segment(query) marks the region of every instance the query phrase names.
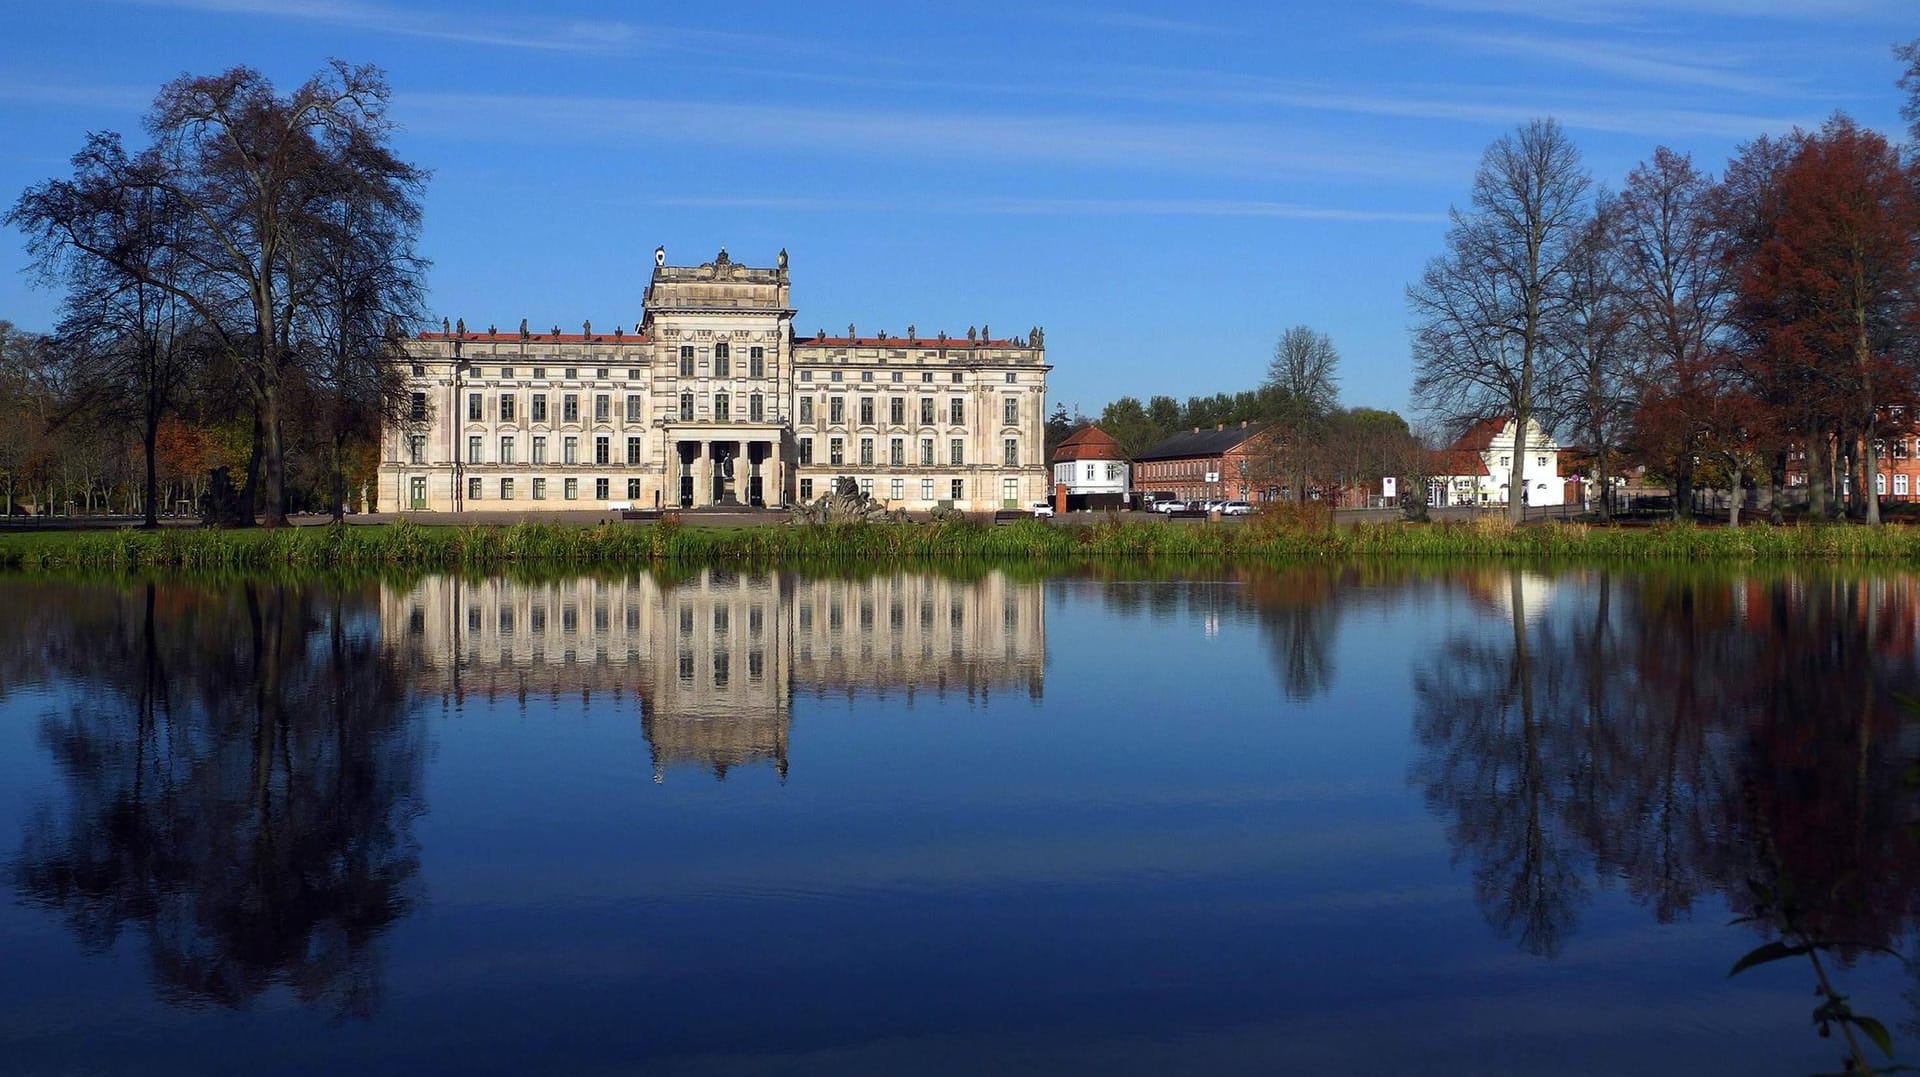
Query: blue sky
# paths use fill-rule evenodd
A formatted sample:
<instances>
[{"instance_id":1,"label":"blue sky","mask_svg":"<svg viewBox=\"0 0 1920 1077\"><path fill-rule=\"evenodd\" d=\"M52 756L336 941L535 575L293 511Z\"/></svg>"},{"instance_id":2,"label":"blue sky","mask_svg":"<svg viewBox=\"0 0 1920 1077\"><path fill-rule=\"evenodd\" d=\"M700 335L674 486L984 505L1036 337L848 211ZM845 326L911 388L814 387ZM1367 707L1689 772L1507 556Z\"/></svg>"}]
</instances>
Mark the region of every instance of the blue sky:
<instances>
[{"instance_id":1,"label":"blue sky","mask_svg":"<svg viewBox=\"0 0 1920 1077\"><path fill-rule=\"evenodd\" d=\"M1740 142L1845 111L1886 133L1900 130L1891 43L1920 36L1913 0L1430 0L1220 4L950 3L648 5L587 0L518 5L492 0L15 0L0 17L0 199L60 172L88 129L137 131L139 114L166 78L250 63L290 87L334 56L387 70L402 154L433 170L424 231L433 313L479 325L634 322L656 243L677 263L705 260L724 244L735 259L762 264L790 250L800 329L1047 329L1053 399L1093 412L1117 395L1212 393L1256 384L1281 330L1302 322L1329 333L1342 353L1346 402L1404 409L1409 378L1404 287L1438 248L1448 205L1460 202L1485 144L1533 115L1556 115L1580 144L1597 179L1613 185L1659 143L1686 150L1715 171ZM58 297L24 276L20 236L0 233L0 316L32 329L50 327Z\"/></svg>"}]
</instances>

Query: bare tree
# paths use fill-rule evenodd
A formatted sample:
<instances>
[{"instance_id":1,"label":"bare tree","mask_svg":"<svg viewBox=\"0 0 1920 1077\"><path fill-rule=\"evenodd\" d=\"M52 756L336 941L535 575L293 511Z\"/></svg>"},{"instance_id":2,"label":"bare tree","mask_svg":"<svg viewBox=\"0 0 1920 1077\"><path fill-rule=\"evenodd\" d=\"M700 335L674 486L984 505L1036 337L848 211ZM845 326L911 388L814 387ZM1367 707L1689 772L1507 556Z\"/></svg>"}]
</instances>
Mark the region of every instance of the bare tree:
<instances>
[{"instance_id":1,"label":"bare tree","mask_svg":"<svg viewBox=\"0 0 1920 1077\"><path fill-rule=\"evenodd\" d=\"M264 471L266 523L284 524L287 505L283 432L284 388L303 357L312 354L295 335L319 287L311 258L343 190L354 189L375 200L412 200L425 174L396 158L387 145L386 84L376 68L338 63L283 97L260 72L240 67L209 77L184 76L163 87L145 121L155 145L129 157L116 135L95 135L74 161L74 177L29 188L7 219L28 235L31 253L44 261L65 248L104 261L180 298L213 330L241 372L255 411L254 459ZM128 191L149 192L174 204L183 226L174 250L186 272L170 279L149 274L98 230L98 206ZM249 465L249 488L257 469Z\"/></svg>"},{"instance_id":2,"label":"bare tree","mask_svg":"<svg viewBox=\"0 0 1920 1077\"><path fill-rule=\"evenodd\" d=\"M1495 142L1484 155L1473 184L1470 211L1452 210L1446 254L1431 261L1408 295L1414 321L1415 396L1432 412L1454 421L1510 413L1515 429L1508 518L1517 523L1524 518L1526 439L1529 424L1551 416L1557 383L1556 354L1548 345L1564 322L1571 283L1571 263L1580 245L1590 178L1581 165L1579 153L1553 120L1535 120Z\"/></svg>"},{"instance_id":3,"label":"bare tree","mask_svg":"<svg viewBox=\"0 0 1920 1077\"><path fill-rule=\"evenodd\" d=\"M1307 412L1320 415L1331 413L1338 404L1338 370L1339 356L1330 338L1306 325L1296 325L1283 333L1276 344L1266 379L1266 386L1280 391L1297 402Z\"/></svg>"},{"instance_id":4,"label":"bare tree","mask_svg":"<svg viewBox=\"0 0 1920 1077\"><path fill-rule=\"evenodd\" d=\"M1568 372L1565 412L1575 434L1592 454L1592 485L1598 489L1597 510L1602 520L1611 519L1613 462L1627 435L1633 411L1635 374L1627 336L1629 321L1619 247L1615 239L1619 202L1603 192L1595 201L1594 210L1569 261L1568 315L1558 345L1563 349Z\"/></svg>"}]
</instances>

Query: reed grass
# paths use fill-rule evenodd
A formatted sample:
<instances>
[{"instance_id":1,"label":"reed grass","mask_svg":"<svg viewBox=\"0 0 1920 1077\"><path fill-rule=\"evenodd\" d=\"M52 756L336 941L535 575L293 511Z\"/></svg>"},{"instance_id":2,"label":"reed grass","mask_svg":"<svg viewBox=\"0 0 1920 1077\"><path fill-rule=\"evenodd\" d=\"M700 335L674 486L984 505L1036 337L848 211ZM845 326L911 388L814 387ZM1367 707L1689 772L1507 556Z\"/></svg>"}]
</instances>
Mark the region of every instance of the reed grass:
<instances>
[{"instance_id":1,"label":"reed grass","mask_svg":"<svg viewBox=\"0 0 1920 1077\"><path fill-rule=\"evenodd\" d=\"M386 525L233 530L191 529L0 533L0 567L22 570L167 568L199 571L288 568L499 570L514 566L729 565L749 566L1036 561L1065 565L1129 558L1276 561L1383 557L1667 562L1786 561L1920 563L1920 528L1841 525L1613 528L1557 523L1513 527L1497 520L1439 524L1381 523L1329 527L1254 522L1236 526L1167 522L1106 522L1060 526L1030 520L998 527L972 522L803 526L684 527L675 523L578 525L523 523L506 526L428 526L402 522Z\"/></svg>"}]
</instances>

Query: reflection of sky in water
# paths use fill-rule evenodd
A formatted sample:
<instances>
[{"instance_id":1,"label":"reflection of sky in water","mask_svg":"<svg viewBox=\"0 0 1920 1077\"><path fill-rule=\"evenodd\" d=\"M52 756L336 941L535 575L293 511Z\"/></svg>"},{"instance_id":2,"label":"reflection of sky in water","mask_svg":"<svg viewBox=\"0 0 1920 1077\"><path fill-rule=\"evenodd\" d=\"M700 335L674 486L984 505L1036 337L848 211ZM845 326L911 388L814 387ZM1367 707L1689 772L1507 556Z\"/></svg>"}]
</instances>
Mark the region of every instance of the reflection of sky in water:
<instances>
[{"instance_id":1,"label":"reflection of sky in water","mask_svg":"<svg viewBox=\"0 0 1920 1077\"><path fill-rule=\"evenodd\" d=\"M421 899L380 937L381 1003L372 1018L336 1021L276 989L241 1011L166 1005L155 999L137 931L86 957L55 911L0 903L0 1046L15 1065L335 1072L350 1065L381 1071L912 1072L1804 1073L1836 1064L1807 1026L1809 976L1785 964L1728 982L1724 970L1754 939L1711 892L1668 925L1590 857L1556 958L1534 956L1491 926L1473 872L1500 844L1462 845L1422 786L1444 745L1414 736L1417 672L1445 662L1455 639L1493 650L1513 642L1509 579L1498 570L1397 578L1312 571L1218 582L1050 581L1034 598L1042 616L1043 692L1020 680L943 693L805 680L806 663L787 663L789 693L771 695L785 734L786 777L763 758L714 773L690 762L668 766L659 784L644 714L672 691L629 680L620 690L451 693L430 663L413 668L411 709L430 744L413 823ZM37 728L41 716L72 704L74 686L15 676L0 704L0 835L67 794ZM1521 598L1533 647L1567 646L1596 610L1593 576L1525 577ZM1900 969L1871 962L1843 974L1860 1007L1896 1022L1906 1014ZM1655 616L1672 601L1615 575L1609 597L1616 626ZM1535 668L1543 699L1578 662L1563 656ZM1911 683L1911 645L1874 676ZM1024 586L995 580L994 615ZM1886 616L1913 618L1909 592L1896 592ZM794 637L791 593L773 604Z\"/></svg>"}]
</instances>

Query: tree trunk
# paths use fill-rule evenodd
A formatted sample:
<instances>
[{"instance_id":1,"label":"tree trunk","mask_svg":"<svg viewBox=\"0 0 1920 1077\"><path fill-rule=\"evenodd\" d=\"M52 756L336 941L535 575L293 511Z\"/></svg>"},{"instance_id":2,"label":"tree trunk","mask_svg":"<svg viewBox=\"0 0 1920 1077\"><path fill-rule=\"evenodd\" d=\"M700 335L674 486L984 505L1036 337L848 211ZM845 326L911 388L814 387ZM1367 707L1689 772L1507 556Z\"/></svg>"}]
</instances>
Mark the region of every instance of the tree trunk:
<instances>
[{"instance_id":1,"label":"tree trunk","mask_svg":"<svg viewBox=\"0 0 1920 1077\"><path fill-rule=\"evenodd\" d=\"M145 425L143 445L145 469L145 485L144 526L150 529L158 527L158 504L156 463L158 418L150 415Z\"/></svg>"},{"instance_id":2,"label":"tree trunk","mask_svg":"<svg viewBox=\"0 0 1920 1077\"><path fill-rule=\"evenodd\" d=\"M1612 516L1608 495L1610 488L1608 479L1607 454L1603 450L1596 452L1594 472L1594 488L1598 488L1598 516L1603 523L1610 523Z\"/></svg>"},{"instance_id":3,"label":"tree trunk","mask_svg":"<svg viewBox=\"0 0 1920 1077\"><path fill-rule=\"evenodd\" d=\"M1861 451L1862 469L1861 495L1863 500L1865 521L1869 526L1877 526L1882 522L1877 482L1879 475L1879 465L1878 452L1874 443L1875 426L1870 420L1864 432Z\"/></svg>"},{"instance_id":4,"label":"tree trunk","mask_svg":"<svg viewBox=\"0 0 1920 1077\"><path fill-rule=\"evenodd\" d=\"M1526 489L1524 466L1526 446L1526 426L1529 408L1521 407L1515 410L1515 432L1513 436L1513 456L1509 479L1508 521L1516 524L1525 523Z\"/></svg>"},{"instance_id":5,"label":"tree trunk","mask_svg":"<svg viewBox=\"0 0 1920 1077\"><path fill-rule=\"evenodd\" d=\"M1728 510L1728 527L1739 527L1739 519L1743 494L1743 478L1741 464L1737 461L1733 461L1731 469L1729 509Z\"/></svg>"},{"instance_id":6,"label":"tree trunk","mask_svg":"<svg viewBox=\"0 0 1920 1077\"><path fill-rule=\"evenodd\" d=\"M1811 520L1823 520L1829 512L1829 473L1824 447L1819 436L1809 437L1805 449L1807 482L1808 486L1808 515Z\"/></svg>"},{"instance_id":7,"label":"tree trunk","mask_svg":"<svg viewBox=\"0 0 1920 1077\"><path fill-rule=\"evenodd\" d=\"M336 433L333 440L331 468L332 472L332 503L330 507L330 515L334 523L343 522L346 493L346 477L344 473L344 443L346 439L344 433Z\"/></svg>"}]
</instances>

